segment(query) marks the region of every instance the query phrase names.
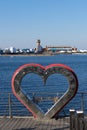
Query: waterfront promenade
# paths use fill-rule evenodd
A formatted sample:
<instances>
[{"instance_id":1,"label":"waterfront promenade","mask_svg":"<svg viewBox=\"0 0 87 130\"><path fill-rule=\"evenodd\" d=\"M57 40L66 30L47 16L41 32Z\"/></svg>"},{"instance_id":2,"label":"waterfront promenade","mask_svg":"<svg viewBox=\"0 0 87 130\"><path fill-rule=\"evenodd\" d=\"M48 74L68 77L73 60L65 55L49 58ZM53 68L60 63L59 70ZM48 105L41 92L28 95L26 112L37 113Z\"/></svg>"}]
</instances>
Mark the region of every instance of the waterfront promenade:
<instances>
[{"instance_id":1,"label":"waterfront promenade","mask_svg":"<svg viewBox=\"0 0 87 130\"><path fill-rule=\"evenodd\" d=\"M25 117L24 116L18 117L20 116L14 117L0 117L0 130L87 130L87 116L84 116L84 112L82 111L76 111L73 109L71 109L70 112L70 116L68 117L58 117L57 120L53 119L45 119L47 118L43 119L35 118L33 116Z\"/></svg>"},{"instance_id":2,"label":"waterfront promenade","mask_svg":"<svg viewBox=\"0 0 87 130\"><path fill-rule=\"evenodd\" d=\"M36 119L32 117L24 117L18 118L19 117L15 118L0 118L0 130L70 130L70 124L69 122L70 118L68 117L59 118L58 120L53 119L45 120Z\"/></svg>"}]
</instances>

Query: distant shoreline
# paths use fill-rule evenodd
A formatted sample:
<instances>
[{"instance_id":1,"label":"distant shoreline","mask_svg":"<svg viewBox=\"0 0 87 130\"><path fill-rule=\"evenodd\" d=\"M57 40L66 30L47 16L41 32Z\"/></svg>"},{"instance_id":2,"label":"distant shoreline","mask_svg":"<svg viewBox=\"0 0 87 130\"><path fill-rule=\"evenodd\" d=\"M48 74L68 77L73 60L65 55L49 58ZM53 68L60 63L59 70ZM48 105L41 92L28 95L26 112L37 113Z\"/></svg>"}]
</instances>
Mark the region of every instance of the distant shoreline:
<instances>
[{"instance_id":1,"label":"distant shoreline","mask_svg":"<svg viewBox=\"0 0 87 130\"><path fill-rule=\"evenodd\" d=\"M51 54L3 54L1 55L0 56L54 56Z\"/></svg>"},{"instance_id":2,"label":"distant shoreline","mask_svg":"<svg viewBox=\"0 0 87 130\"><path fill-rule=\"evenodd\" d=\"M0 56L49 56L62 55L69 55L78 54L76 55L81 54L83 54L81 55L87 54L87 53L75 52L77 53L56 53L58 54L54 53L50 53L40 54L0 54Z\"/></svg>"}]
</instances>

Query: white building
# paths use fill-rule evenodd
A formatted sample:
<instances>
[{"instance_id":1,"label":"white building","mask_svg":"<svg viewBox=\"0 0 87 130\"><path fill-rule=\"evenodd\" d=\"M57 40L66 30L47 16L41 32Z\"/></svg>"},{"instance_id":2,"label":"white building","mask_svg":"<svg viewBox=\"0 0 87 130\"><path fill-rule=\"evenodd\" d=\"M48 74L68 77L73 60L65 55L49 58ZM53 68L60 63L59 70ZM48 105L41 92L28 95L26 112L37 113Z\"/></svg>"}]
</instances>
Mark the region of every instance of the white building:
<instances>
[{"instance_id":1,"label":"white building","mask_svg":"<svg viewBox=\"0 0 87 130\"><path fill-rule=\"evenodd\" d=\"M10 52L11 53L16 53L16 48L12 47L9 48Z\"/></svg>"},{"instance_id":2,"label":"white building","mask_svg":"<svg viewBox=\"0 0 87 130\"><path fill-rule=\"evenodd\" d=\"M37 43L37 47L35 51L35 53L41 53L43 48L42 47L40 43L42 42L38 39L36 42Z\"/></svg>"},{"instance_id":3,"label":"white building","mask_svg":"<svg viewBox=\"0 0 87 130\"><path fill-rule=\"evenodd\" d=\"M80 50L81 53L87 53L87 50Z\"/></svg>"}]
</instances>

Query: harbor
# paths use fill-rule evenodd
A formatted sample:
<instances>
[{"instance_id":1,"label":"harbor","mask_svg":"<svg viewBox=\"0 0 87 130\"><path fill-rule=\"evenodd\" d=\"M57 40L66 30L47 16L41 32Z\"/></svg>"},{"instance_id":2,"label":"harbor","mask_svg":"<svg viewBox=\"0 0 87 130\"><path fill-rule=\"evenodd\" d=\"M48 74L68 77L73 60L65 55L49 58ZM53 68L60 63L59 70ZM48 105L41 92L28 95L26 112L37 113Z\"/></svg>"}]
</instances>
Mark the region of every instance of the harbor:
<instances>
[{"instance_id":1,"label":"harbor","mask_svg":"<svg viewBox=\"0 0 87 130\"><path fill-rule=\"evenodd\" d=\"M43 1L39 0L35 1L29 0L13 0L4 0L0 2L0 130L87 130L87 35L87 19L86 15L87 9L87 1L74 1L44 0Z\"/></svg>"},{"instance_id":2,"label":"harbor","mask_svg":"<svg viewBox=\"0 0 87 130\"><path fill-rule=\"evenodd\" d=\"M73 130L69 128L71 127L70 121L70 109L74 109L77 111L83 111L84 113L84 117L85 118L80 121L85 125L83 126L87 128L85 124L87 124L86 120L87 114L87 105L86 78L86 55L67 55L69 56L64 55L61 55L57 56L52 56L54 57L49 56L45 56L41 57L37 56L26 57L28 56L14 57L6 56L0 57L1 58L0 63L1 67L0 80L1 85L0 86L0 130L7 130L5 129L14 130L39 130L37 129L44 130ZM35 65L37 62L38 60L38 63L44 66L46 66L53 63L61 63L65 64L69 66L73 69L77 76L78 77L79 85L77 93L73 99L56 115L56 118L48 119L39 119L34 117L31 112L29 112L26 108L14 95L12 91L11 81L14 73L20 66L25 64L34 62ZM23 77L23 81L21 83L21 87L23 91L29 97L34 101L34 103L38 105L45 114L57 100L62 97L67 90L68 86L67 80L63 77L61 75L55 74L49 77L47 83L44 84L42 79L38 76L34 74L31 73ZM79 62L80 64L82 66L79 66ZM74 124L75 126L76 128L76 124Z\"/></svg>"}]
</instances>

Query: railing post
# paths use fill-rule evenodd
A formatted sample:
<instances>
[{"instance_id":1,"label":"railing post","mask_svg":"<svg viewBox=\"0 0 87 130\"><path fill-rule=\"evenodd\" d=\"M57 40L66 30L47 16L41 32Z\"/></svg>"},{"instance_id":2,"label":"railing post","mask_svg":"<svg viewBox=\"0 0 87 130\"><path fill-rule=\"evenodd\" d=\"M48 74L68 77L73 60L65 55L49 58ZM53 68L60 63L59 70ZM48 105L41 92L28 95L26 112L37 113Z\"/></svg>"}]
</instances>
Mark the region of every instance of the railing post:
<instances>
[{"instance_id":1,"label":"railing post","mask_svg":"<svg viewBox=\"0 0 87 130\"><path fill-rule=\"evenodd\" d=\"M12 114L11 101L11 95L10 92L8 96L10 97L8 97L9 107L9 117L12 118Z\"/></svg>"},{"instance_id":2,"label":"railing post","mask_svg":"<svg viewBox=\"0 0 87 130\"><path fill-rule=\"evenodd\" d=\"M83 111L76 111L77 116L76 117L76 130L83 130L84 125L83 127L83 125L84 113Z\"/></svg>"},{"instance_id":3,"label":"railing post","mask_svg":"<svg viewBox=\"0 0 87 130\"><path fill-rule=\"evenodd\" d=\"M84 111L84 93L81 93L81 110Z\"/></svg>"},{"instance_id":4,"label":"railing post","mask_svg":"<svg viewBox=\"0 0 87 130\"><path fill-rule=\"evenodd\" d=\"M68 110L70 111L70 130L76 130L74 129L75 127L75 110L73 109Z\"/></svg>"},{"instance_id":5,"label":"railing post","mask_svg":"<svg viewBox=\"0 0 87 130\"><path fill-rule=\"evenodd\" d=\"M84 123L83 121L84 126L84 130L87 130L87 119L84 119Z\"/></svg>"}]
</instances>

